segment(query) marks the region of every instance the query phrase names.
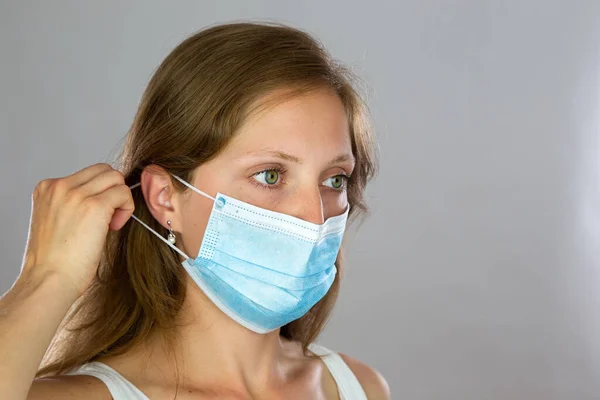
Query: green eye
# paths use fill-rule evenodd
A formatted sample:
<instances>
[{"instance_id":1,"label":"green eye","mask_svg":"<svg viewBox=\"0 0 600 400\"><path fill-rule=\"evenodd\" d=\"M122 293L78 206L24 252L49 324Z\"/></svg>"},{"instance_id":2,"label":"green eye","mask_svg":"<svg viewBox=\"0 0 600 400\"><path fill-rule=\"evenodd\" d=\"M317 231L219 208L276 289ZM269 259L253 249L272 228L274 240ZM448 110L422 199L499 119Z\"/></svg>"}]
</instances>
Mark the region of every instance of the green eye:
<instances>
[{"instance_id":1,"label":"green eye","mask_svg":"<svg viewBox=\"0 0 600 400\"><path fill-rule=\"evenodd\" d=\"M265 171L265 179L266 183L271 184L276 184L279 178L279 172L274 170L269 170L271 171Z\"/></svg>"},{"instance_id":2,"label":"green eye","mask_svg":"<svg viewBox=\"0 0 600 400\"><path fill-rule=\"evenodd\" d=\"M342 175L339 175L332 177L323 182L325 185L335 189L343 189L347 179L348 179L346 176Z\"/></svg>"},{"instance_id":3,"label":"green eye","mask_svg":"<svg viewBox=\"0 0 600 400\"><path fill-rule=\"evenodd\" d=\"M280 173L279 171L275 170L266 170L256 174L255 177L256 180L264 185L274 185L279 181Z\"/></svg>"},{"instance_id":4,"label":"green eye","mask_svg":"<svg viewBox=\"0 0 600 400\"><path fill-rule=\"evenodd\" d=\"M337 189L341 188L343 185L344 181L342 176L336 176L332 178L332 187L333 187Z\"/></svg>"}]
</instances>

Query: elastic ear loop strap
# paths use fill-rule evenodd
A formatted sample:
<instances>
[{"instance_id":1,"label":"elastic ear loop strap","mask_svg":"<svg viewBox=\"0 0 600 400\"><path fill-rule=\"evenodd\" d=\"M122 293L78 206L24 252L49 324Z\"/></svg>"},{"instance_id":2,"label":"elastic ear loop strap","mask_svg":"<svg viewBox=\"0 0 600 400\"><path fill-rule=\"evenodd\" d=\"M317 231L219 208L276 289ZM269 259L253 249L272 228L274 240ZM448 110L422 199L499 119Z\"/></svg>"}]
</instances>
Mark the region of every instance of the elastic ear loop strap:
<instances>
[{"instance_id":1,"label":"elastic ear loop strap","mask_svg":"<svg viewBox=\"0 0 600 400\"><path fill-rule=\"evenodd\" d=\"M132 213L131 218L132 218L138 222L161 240L186 259L190 259L190 257L188 256L181 250L177 247L172 244L161 235L133 214ZM130 189L134 189L141 185L140 183L137 183L129 187Z\"/></svg>"}]
</instances>

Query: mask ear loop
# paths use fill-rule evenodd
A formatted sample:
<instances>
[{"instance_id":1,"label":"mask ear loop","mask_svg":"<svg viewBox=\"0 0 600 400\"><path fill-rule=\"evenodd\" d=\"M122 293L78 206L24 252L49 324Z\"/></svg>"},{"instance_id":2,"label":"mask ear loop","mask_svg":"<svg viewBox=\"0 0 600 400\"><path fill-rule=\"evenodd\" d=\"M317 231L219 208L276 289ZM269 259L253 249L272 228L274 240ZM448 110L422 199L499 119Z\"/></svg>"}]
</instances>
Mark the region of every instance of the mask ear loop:
<instances>
[{"instance_id":1,"label":"mask ear loop","mask_svg":"<svg viewBox=\"0 0 600 400\"><path fill-rule=\"evenodd\" d=\"M132 214L131 217L147 229L156 236L162 241L169 246L187 260L191 258L190 257L184 253L184 252L164 238L157 232L137 217L136 216ZM141 185L141 183L137 183L129 187L132 190L136 188Z\"/></svg>"},{"instance_id":2,"label":"mask ear loop","mask_svg":"<svg viewBox=\"0 0 600 400\"><path fill-rule=\"evenodd\" d=\"M210 199L211 199L213 202L217 200L213 197L202 191L198 189L181 178L175 175L172 175L173 177L186 186L190 189L201 195Z\"/></svg>"}]
</instances>

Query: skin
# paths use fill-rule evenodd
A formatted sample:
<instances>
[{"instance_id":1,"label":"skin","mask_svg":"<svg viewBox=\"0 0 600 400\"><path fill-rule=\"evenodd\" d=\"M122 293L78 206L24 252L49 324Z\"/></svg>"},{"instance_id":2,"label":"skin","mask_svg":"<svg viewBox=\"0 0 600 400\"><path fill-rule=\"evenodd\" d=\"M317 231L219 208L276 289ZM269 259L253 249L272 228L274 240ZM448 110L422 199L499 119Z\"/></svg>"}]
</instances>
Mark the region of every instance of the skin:
<instances>
[{"instance_id":1,"label":"skin","mask_svg":"<svg viewBox=\"0 0 600 400\"><path fill-rule=\"evenodd\" d=\"M60 321L72 303L91 281L106 233L109 229L118 229L127 221L133 209L130 194L123 190L123 182L109 166L94 166L64 179L62 193L50 190L35 194L31 233L23 271L15 285L0 302L0 397L8 399L111 399L105 385L95 378L84 376L68 376L32 381L37 367ZM347 121L343 105L333 92L322 90L293 98L248 118L239 133L219 156L197 168L192 185L212 196L219 192L255 205L321 224L328 218L342 213L348 205L345 184L354 167ZM188 277L186 298L180 315L175 350L176 362L166 350L158 336L125 354L100 360L118 371L152 399L172 399L178 383L173 372L177 366L180 376L178 399L228 398L233 399L304 399L309 398L338 399L337 389L332 377L320 360L304 356L299 344L281 339L278 330L265 335L257 334L241 326L222 313ZM176 190L169 175L158 166L149 166L142 174L141 187L149 209L155 218L167 229L169 219L177 237L177 246L193 258L198 253L213 202L189 190L182 192ZM370 399L389 399L389 388L379 373L359 361L343 355ZM70 192L76 199L70 199L71 208L62 205ZM52 294L66 284L70 289L58 296ZM64 254L65 242L69 242L69 256ZM82 257L89 261L82 270L80 261ZM56 213L67 221L57 223ZM82 234L92 228L97 235ZM103 203L103 212L92 211ZM35 305L40 301L47 306L43 308ZM32 318L15 318L25 314ZM43 204L52 204L45 210Z\"/></svg>"}]
</instances>

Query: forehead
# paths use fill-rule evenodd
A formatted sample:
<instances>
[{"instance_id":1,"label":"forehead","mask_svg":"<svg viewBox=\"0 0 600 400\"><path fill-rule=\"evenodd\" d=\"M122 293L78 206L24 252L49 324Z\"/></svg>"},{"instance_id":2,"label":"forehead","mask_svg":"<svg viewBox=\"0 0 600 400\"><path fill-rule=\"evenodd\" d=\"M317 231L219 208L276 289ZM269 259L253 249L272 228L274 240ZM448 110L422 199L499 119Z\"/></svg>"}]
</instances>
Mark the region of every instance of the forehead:
<instances>
[{"instance_id":1,"label":"forehead","mask_svg":"<svg viewBox=\"0 0 600 400\"><path fill-rule=\"evenodd\" d=\"M230 145L232 151L250 151L276 147L286 151L300 154L322 150L328 152L351 147L348 121L345 108L339 96L331 90L325 89L318 89L305 93L289 96L281 92L275 92L259 100L257 110L250 113L240 128Z\"/></svg>"}]
</instances>

